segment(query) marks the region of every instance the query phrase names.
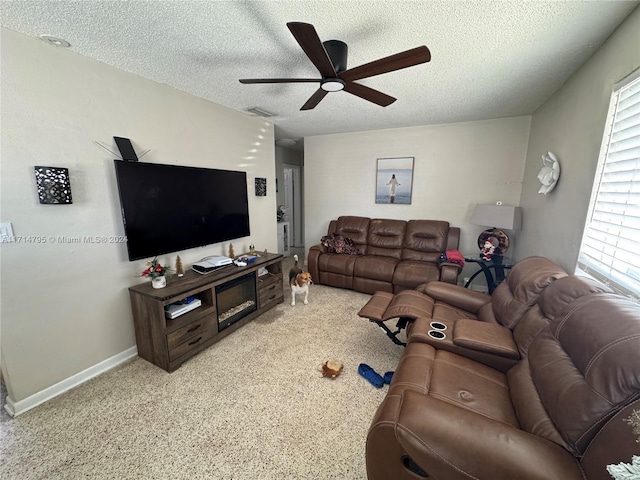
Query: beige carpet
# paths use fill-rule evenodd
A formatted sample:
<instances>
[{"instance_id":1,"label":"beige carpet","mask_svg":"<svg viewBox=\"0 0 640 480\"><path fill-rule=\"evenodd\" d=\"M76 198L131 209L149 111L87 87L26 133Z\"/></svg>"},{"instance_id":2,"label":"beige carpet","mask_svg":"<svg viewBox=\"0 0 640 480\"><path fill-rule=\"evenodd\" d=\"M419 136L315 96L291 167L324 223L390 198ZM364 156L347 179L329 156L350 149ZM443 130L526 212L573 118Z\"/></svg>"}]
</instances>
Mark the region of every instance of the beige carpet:
<instances>
[{"instance_id":1,"label":"beige carpet","mask_svg":"<svg viewBox=\"0 0 640 480\"><path fill-rule=\"evenodd\" d=\"M388 387L376 389L356 373L359 362L368 363L381 374L396 367L402 351L373 324L355 315L370 296L313 284L308 305L289 306L289 292L285 289L285 302L207 349L170 375L140 358L121 366L14 419L0 423L0 479L203 479L246 480L365 479L365 439L370 422ZM324 359L339 358L346 368L336 380L321 378L317 368Z\"/></svg>"}]
</instances>

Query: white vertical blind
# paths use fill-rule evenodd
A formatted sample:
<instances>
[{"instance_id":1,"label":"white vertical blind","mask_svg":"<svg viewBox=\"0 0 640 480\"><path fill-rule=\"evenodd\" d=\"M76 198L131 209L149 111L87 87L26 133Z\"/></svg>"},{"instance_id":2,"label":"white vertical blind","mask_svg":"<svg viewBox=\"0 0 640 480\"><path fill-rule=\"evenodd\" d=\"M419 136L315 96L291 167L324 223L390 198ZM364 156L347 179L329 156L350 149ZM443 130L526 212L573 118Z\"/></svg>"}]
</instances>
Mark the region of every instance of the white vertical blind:
<instances>
[{"instance_id":1,"label":"white vertical blind","mask_svg":"<svg viewBox=\"0 0 640 480\"><path fill-rule=\"evenodd\" d=\"M613 93L611 114L605 134L588 217L578 260L579 267L624 293L640 298L640 77L637 72L633 77Z\"/></svg>"}]
</instances>

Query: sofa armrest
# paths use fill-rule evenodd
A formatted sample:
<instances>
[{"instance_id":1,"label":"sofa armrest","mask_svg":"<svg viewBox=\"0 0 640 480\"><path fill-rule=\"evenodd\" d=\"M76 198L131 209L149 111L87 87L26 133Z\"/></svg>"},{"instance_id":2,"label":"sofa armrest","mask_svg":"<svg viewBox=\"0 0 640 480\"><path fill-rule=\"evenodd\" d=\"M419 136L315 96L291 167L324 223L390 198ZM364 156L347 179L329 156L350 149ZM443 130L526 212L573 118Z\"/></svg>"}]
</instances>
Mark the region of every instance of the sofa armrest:
<instances>
[{"instance_id":1,"label":"sofa armrest","mask_svg":"<svg viewBox=\"0 0 640 480\"><path fill-rule=\"evenodd\" d=\"M440 281L452 284L457 284L457 278L461 270L461 266L458 264L450 262L443 262L439 264L440 272Z\"/></svg>"},{"instance_id":2,"label":"sofa armrest","mask_svg":"<svg viewBox=\"0 0 640 480\"><path fill-rule=\"evenodd\" d=\"M406 390L402 395L400 410L396 427L396 439L413 461L435 479L466 480L470 478L491 479L541 480L546 479L582 480L583 476L577 462L572 455L558 445L529 433L417 391Z\"/></svg>"},{"instance_id":3,"label":"sofa armrest","mask_svg":"<svg viewBox=\"0 0 640 480\"><path fill-rule=\"evenodd\" d=\"M311 275L312 279L315 283L320 284L320 280L318 264L318 259L322 254L327 253L327 248L320 244L310 247L307 258L307 266L308 270Z\"/></svg>"},{"instance_id":4,"label":"sofa armrest","mask_svg":"<svg viewBox=\"0 0 640 480\"><path fill-rule=\"evenodd\" d=\"M499 325L465 319L457 319L454 324L452 342L456 345L473 350L484 352L516 360L520 358L519 352L511 331L507 328Z\"/></svg>"},{"instance_id":5,"label":"sofa armrest","mask_svg":"<svg viewBox=\"0 0 640 480\"><path fill-rule=\"evenodd\" d=\"M310 247L309 251L318 251L321 253L327 253L328 251L327 247L321 244L318 244L311 247Z\"/></svg>"},{"instance_id":6,"label":"sofa armrest","mask_svg":"<svg viewBox=\"0 0 640 480\"><path fill-rule=\"evenodd\" d=\"M477 315L481 307L492 301L489 295L445 282L434 281L427 284L420 290L424 293L435 300L444 302L452 306Z\"/></svg>"}]
</instances>

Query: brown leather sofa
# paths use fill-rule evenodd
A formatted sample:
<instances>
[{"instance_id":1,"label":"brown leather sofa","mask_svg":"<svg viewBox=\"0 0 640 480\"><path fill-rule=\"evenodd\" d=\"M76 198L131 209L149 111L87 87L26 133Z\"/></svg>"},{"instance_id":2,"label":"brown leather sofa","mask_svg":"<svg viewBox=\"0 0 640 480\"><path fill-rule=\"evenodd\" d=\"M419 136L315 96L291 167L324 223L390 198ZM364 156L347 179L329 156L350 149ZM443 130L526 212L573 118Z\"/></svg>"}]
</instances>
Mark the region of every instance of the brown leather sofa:
<instances>
[{"instance_id":1,"label":"brown leather sofa","mask_svg":"<svg viewBox=\"0 0 640 480\"><path fill-rule=\"evenodd\" d=\"M328 235L335 233L351 239L363 255L352 255L329 253L327 248L321 244L310 247L308 258L308 269L315 283L354 290L372 294L378 291L394 293L407 289L413 289L426 282L437 280L455 284L461 267L455 263L440 262L440 255L448 250L458 249L460 232L459 227L450 227L448 222L429 220L409 220L373 219L355 216L342 216L331 221L328 228Z\"/></svg>"},{"instance_id":2,"label":"brown leather sofa","mask_svg":"<svg viewBox=\"0 0 640 480\"><path fill-rule=\"evenodd\" d=\"M474 291L457 292L455 297L431 299L423 309L432 311L417 318L408 332L408 343L396 370L387 395L374 417L367 439L366 455L368 480L409 479L564 479L610 479L605 466L622 462L629 463L633 454L639 454L632 427L625 420L636 410L640 410L640 304L613 293L599 282L575 276L569 276L547 259L535 257L526 261L527 269L514 267L508 278L496 291L488 304L480 302ZM423 338L424 330L437 317L446 325L445 333L455 341L461 320L466 339L477 341L486 358L474 359L478 344L466 345L467 350L452 351L431 337ZM508 332L518 354L511 364L492 364L492 359L505 357L500 347Z\"/></svg>"}]
</instances>

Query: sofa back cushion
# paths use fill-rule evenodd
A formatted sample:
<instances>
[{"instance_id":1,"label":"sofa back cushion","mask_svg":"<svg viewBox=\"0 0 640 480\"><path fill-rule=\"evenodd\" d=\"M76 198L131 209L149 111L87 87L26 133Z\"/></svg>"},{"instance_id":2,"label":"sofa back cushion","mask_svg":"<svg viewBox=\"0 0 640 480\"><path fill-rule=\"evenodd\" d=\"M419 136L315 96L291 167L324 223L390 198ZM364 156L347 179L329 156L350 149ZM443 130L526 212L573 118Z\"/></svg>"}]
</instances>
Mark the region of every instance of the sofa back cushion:
<instances>
[{"instance_id":1,"label":"sofa back cushion","mask_svg":"<svg viewBox=\"0 0 640 480\"><path fill-rule=\"evenodd\" d=\"M550 319L554 319L565 310L568 305L581 296L597 293L612 293L611 289L598 281L584 276L570 275L556 280L543 290L537 302L524 316L517 324L513 331L514 339L523 358L527 355L529 346L533 340L547 325Z\"/></svg>"},{"instance_id":2,"label":"sofa back cushion","mask_svg":"<svg viewBox=\"0 0 640 480\"><path fill-rule=\"evenodd\" d=\"M369 225L369 229L367 239L367 247L366 254L394 258L400 260L401 256L404 236L407 222L402 220L378 219L372 219Z\"/></svg>"},{"instance_id":3,"label":"sofa back cushion","mask_svg":"<svg viewBox=\"0 0 640 480\"><path fill-rule=\"evenodd\" d=\"M545 316L553 320L566 311L568 305L580 297L586 295L600 293L614 293L611 289L599 281L588 277L576 275L571 275L566 277L559 279L544 290L540 296L538 303Z\"/></svg>"},{"instance_id":4,"label":"sofa back cushion","mask_svg":"<svg viewBox=\"0 0 640 480\"><path fill-rule=\"evenodd\" d=\"M354 216L341 216L336 220L330 222L328 234L336 233L352 240L361 253L366 254L367 237L370 223L371 222L370 218Z\"/></svg>"},{"instance_id":5,"label":"sofa back cushion","mask_svg":"<svg viewBox=\"0 0 640 480\"><path fill-rule=\"evenodd\" d=\"M422 220L411 220L407 222L402 251L402 260L406 260L425 261L434 263L438 263L441 254L447 250L448 243L449 223L444 221Z\"/></svg>"},{"instance_id":6,"label":"sofa back cushion","mask_svg":"<svg viewBox=\"0 0 640 480\"><path fill-rule=\"evenodd\" d=\"M622 296L608 293L585 295L567 306L564 312L551 321L548 327L539 334L530 346L528 358L532 381L546 411L572 453L579 456L605 423L619 410L640 396L640 305Z\"/></svg>"},{"instance_id":7,"label":"sofa back cushion","mask_svg":"<svg viewBox=\"0 0 640 480\"><path fill-rule=\"evenodd\" d=\"M545 257L533 256L524 259L517 263L510 271L505 281L496 287L492 295L492 301L495 317L500 324L513 330L517 324L527 312L537 301L543 290L555 280L567 276L566 272L553 262Z\"/></svg>"}]
</instances>

